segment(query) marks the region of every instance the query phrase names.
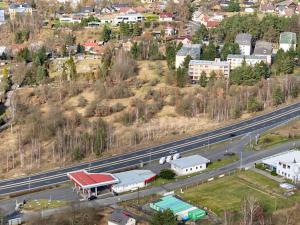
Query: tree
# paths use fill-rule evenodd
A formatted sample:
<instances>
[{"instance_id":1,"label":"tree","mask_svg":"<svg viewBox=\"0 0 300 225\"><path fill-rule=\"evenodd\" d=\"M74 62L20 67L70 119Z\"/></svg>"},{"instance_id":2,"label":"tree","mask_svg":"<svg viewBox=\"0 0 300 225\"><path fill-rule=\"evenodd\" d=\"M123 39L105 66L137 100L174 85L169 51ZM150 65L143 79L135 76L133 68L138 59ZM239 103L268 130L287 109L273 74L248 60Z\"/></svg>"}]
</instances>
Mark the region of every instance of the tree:
<instances>
[{"instance_id":1,"label":"tree","mask_svg":"<svg viewBox=\"0 0 300 225\"><path fill-rule=\"evenodd\" d=\"M133 26L133 28L132 35L135 36L140 36L142 32L142 28L140 27L139 23L135 23Z\"/></svg>"},{"instance_id":2,"label":"tree","mask_svg":"<svg viewBox=\"0 0 300 225\"><path fill-rule=\"evenodd\" d=\"M218 58L218 52L217 47L213 44L214 43L210 41L208 45L209 46L204 46L203 54L202 55L202 59L205 60L215 60L215 58Z\"/></svg>"},{"instance_id":3,"label":"tree","mask_svg":"<svg viewBox=\"0 0 300 225\"><path fill-rule=\"evenodd\" d=\"M111 38L111 32L112 32L110 28L109 29L108 25L105 25L102 32L101 36L101 40L105 42L108 42Z\"/></svg>"},{"instance_id":4,"label":"tree","mask_svg":"<svg viewBox=\"0 0 300 225\"><path fill-rule=\"evenodd\" d=\"M20 61L25 61L23 62L27 63L31 62L31 54L28 48L23 48L25 49L21 49L18 53L17 56L17 60Z\"/></svg>"},{"instance_id":5,"label":"tree","mask_svg":"<svg viewBox=\"0 0 300 225\"><path fill-rule=\"evenodd\" d=\"M83 47L80 43L78 43L76 52L78 53L76 54L80 54L84 53L85 49L84 45Z\"/></svg>"},{"instance_id":6,"label":"tree","mask_svg":"<svg viewBox=\"0 0 300 225\"><path fill-rule=\"evenodd\" d=\"M162 212L158 212L153 216L151 220L150 225L177 225L177 223L176 218L171 210L167 209Z\"/></svg>"},{"instance_id":7,"label":"tree","mask_svg":"<svg viewBox=\"0 0 300 225\"><path fill-rule=\"evenodd\" d=\"M40 83L45 80L48 75L48 71L47 70L44 66L38 66L36 74L36 82L39 83Z\"/></svg>"},{"instance_id":8,"label":"tree","mask_svg":"<svg viewBox=\"0 0 300 225\"><path fill-rule=\"evenodd\" d=\"M280 87L277 87L274 91L272 95L273 99L273 103L276 107L277 106L281 104L284 103L285 99L284 98L284 94Z\"/></svg>"},{"instance_id":9,"label":"tree","mask_svg":"<svg viewBox=\"0 0 300 225\"><path fill-rule=\"evenodd\" d=\"M259 102L258 101L254 96L253 96L249 98L248 102L247 106L248 104L248 112L257 112L263 110L263 104Z\"/></svg>"},{"instance_id":10,"label":"tree","mask_svg":"<svg viewBox=\"0 0 300 225\"><path fill-rule=\"evenodd\" d=\"M77 74L76 67L73 57L71 56L67 62L67 64L69 68L68 67L69 71L69 75L68 79L71 80L76 80L77 78Z\"/></svg>"},{"instance_id":11,"label":"tree","mask_svg":"<svg viewBox=\"0 0 300 225\"><path fill-rule=\"evenodd\" d=\"M184 87L186 83L187 79L187 75L188 71L187 68L181 67L179 67L176 72L176 82L178 87Z\"/></svg>"},{"instance_id":12,"label":"tree","mask_svg":"<svg viewBox=\"0 0 300 225\"><path fill-rule=\"evenodd\" d=\"M205 72L203 70L200 76L199 83L199 85L202 87L206 87L206 86L208 82L207 76Z\"/></svg>"},{"instance_id":13,"label":"tree","mask_svg":"<svg viewBox=\"0 0 300 225\"><path fill-rule=\"evenodd\" d=\"M227 6L226 11L231 12L238 12L240 11L240 7L239 2L234 0L230 0L228 7Z\"/></svg>"},{"instance_id":14,"label":"tree","mask_svg":"<svg viewBox=\"0 0 300 225\"><path fill-rule=\"evenodd\" d=\"M159 177L164 179L168 179L169 180L174 179L175 175L174 171L169 169L164 169L160 171Z\"/></svg>"},{"instance_id":15,"label":"tree","mask_svg":"<svg viewBox=\"0 0 300 225\"><path fill-rule=\"evenodd\" d=\"M199 28L196 32L195 34L192 38L192 42L196 44L196 43L200 43L204 40L207 40L209 35L209 33L206 27L202 24L201 24Z\"/></svg>"},{"instance_id":16,"label":"tree","mask_svg":"<svg viewBox=\"0 0 300 225\"><path fill-rule=\"evenodd\" d=\"M140 50L138 45L137 42L134 42L130 50L130 52L132 56L134 59L138 59L138 58L140 54Z\"/></svg>"},{"instance_id":17,"label":"tree","mask_svg":"<svg viewBox=\"0 0 300 225\"><path fill-rule=\"evenodd\" d=\"M177 50L176 42L170 42L172 43L168 43L166 47L166 57L169 70L170 69L175 69L175 61Z\"/></svg>"},{"instance_id":18,"label":"tree","mask_svg":"<svg viewBox=\"0 0 300 225\"><path fill-rule=\"evenodd\" d=\"M230 54L240 54L240 52L239 45L237 43L227 42L226 42L223 47L220 54L221 58L221 60L227 60L227 56Z\"/></svg>"},{"instance_id":19,"label":"tree","mask_svg":"<svg viewBox=\"0 0 300 225\"><path fill-rule=\"evenodd\" d=\"M254 76L256 80L258 80L262 78L266 79L270 77L271 75L271 71L269 67L266 63L262 62L261 62L257 64L256 63L253 69L254 71Z\"/></svg>"}]
</instances>

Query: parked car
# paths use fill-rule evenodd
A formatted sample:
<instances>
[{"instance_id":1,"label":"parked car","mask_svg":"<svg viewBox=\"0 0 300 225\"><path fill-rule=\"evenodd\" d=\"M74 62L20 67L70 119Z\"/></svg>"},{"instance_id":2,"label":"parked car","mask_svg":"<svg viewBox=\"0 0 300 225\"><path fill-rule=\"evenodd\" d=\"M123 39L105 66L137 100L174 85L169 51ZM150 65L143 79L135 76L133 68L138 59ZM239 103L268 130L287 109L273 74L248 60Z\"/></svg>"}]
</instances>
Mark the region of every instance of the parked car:
<instances>
[{"instance_id":1,"label":"parked car","mask_svg":"<svg viewBox=\"0 0 300 225\"><path fill-rule=\"evenodd\" d=\"M166 162L168 163L172 160L172 156L170 155L166 157Z\"/></svg>"},{"instance_id":2,"label":"parked car","mask_svg":"<svg viewBox=\"0 0 300 225\"><path fill-rule=\"evenodd\" d=\"M180 157L180 153L177 153L173 155L173 160L179 159Z\"/></svg>"},{"instance_id":3,"label":"parked car","mask_svg":"<svg viewBox=\"0 0 300 225\"><path fill-rule=\"evenodd\" d=\"M91 195L88 199L88 201L91 201L97 199L97 196Z\"/></svg>"},{"instance_id":4,"label":"parked car","mask_svg":"<svg viewBox=\"0 0 300 225\"><path fill-rule=\"evenodd\" d=\"M160 157L159 164L162 165L166 162L166 157L162 157L161 159Z\"/></svg>"}]
</instances>

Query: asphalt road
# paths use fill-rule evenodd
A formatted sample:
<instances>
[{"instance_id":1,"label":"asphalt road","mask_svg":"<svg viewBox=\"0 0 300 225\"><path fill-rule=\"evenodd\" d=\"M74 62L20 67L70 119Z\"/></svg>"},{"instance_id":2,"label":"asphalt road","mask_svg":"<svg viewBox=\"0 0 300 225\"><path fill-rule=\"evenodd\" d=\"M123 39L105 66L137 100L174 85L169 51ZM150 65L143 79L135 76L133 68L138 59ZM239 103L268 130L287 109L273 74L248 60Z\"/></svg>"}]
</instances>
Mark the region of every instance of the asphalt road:
<instances>
[{"instance_id":1,"label":"asphalt road","mask_svg":"<svg viewBox=\"0 0 300 225\"><path fill-rule=\"evenodd\" d=\"M37 174L31 176L14 179L2 180L0 182L0 195L4 195L36 189L62 183L68 180L66 174L69 172L83 169L87 169L92 172L108 172L135 165L159 159L160 157L175 153L176 152L183 153L210 144L212 144L232 139L233 137L242 136L274 125L282 123L296 117L300 116L300 101L299 103L293 104L266 114L261 115L251 119L245 120L235 124L183 139L153 147L140 150L129 153L95 161L90 163L83 163L70 167Z\"/></svg>"}]
</instances>

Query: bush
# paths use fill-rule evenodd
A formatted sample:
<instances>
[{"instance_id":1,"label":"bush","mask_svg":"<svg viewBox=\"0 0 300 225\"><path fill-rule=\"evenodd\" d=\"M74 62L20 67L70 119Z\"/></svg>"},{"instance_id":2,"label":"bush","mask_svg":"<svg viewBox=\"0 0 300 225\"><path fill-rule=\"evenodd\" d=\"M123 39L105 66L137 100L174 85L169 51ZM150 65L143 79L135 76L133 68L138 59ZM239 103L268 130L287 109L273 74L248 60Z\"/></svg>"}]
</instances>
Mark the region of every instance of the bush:
<instances>
[{"instance_id":1,"label":"bush","mask_svg":"<svg viewBox=\"0 0 300 225\"><path fill-rule=\"evenodd\" d=\"M112 112L114 113L122 111L125 107L126 108L125 106L120 103L118 103L114 104L111 108Z\"/></svg>"},{"instance_id":2,"label":"bush","mask_svg":"<svg viewBox=\"0 0 300 225\"><path fill-rule=\"evenodd\" d=\"M133 96L133 94L129 89L128 87L123 84L118 84L120 85L114 86L114 87L107 90L107 98L112 99L116 99L127 98Z\"/></svg>"},{"instance_id":3,"label":"bush","mask_svg":"<svg viewBox=\"0 0 300 225\"><path fill-rule=\"evenodd\" d=\"M160 171L159 177L164 179L168 179L169 180L174 179L175 175L176 175L175 172L169 169L164 169Z\"/></svg>"},{"instance_id":4,"label":"bush","mask_svg":"<svg viewBox=\"0 0 300 225\"><path fill-rule=\"evenodd\" d=\"M88 102L87 101L83 96L80 96L78 99L78 105L76 106L83 108L87 105Z\"/></svg>"},{"instance_id":5,"label":"bush","mask_svg":"<svg viewBox=\"0 0 300 225\"><path fill-rule=\"evenodd\" d=\"M272 171L271 174L273 176L277 176L277 175L276 171Z\"/></svg>"}]
</instances>

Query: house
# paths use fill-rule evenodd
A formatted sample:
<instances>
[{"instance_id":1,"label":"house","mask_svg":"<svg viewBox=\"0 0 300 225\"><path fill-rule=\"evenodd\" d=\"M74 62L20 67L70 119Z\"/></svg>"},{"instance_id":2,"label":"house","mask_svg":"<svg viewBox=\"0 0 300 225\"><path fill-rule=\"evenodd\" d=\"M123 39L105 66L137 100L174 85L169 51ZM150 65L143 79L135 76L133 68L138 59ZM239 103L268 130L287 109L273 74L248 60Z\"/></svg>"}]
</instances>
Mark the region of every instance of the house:
<instances>
[{"instance_id":1,"label":"house","mask_svg":"<svg viewBox=\"0 0 300 225\"><path fill-rule=\"evenodd\" d=\"M239 46L240 51L242 55L250 55L252 51L252 35L247 33L238 33L235 39L235 44L236 42Z\"/></svg>"},{"instance_id":2,"label":"house","mask_svg":"<svg viewBox=\"0 0 300 225\"><path fill-rule=\"evenodd\" d=\"M136 225L136 219L133 218L128 212L124 211L121 209L116 209L110 216L108 220L108 225Z\"/></svg>"},{"instance_id":3,"label":"house","mask_svg":"<svg viewBox=\"0 0 300 225\"><path fill-rule=\"evenodd\" d=\"M254 51L254 55L261 56L267 56L267 63L270 64L272 63L272 54L273 50L272 43L264 41L257 41L255 47Z\"/></svg>"},{"instance_id":4,"label":"house","mask_svg":"<svg viewBox=\"0 0 300 225\"><path fill-rule=\"evenodd\" d=\"M255 66L253 65L263 62L267 64L267 56L262 56L264 55L259 56L255 55L244 55L230 54L227 56L227 60L230 64L230 69L232 70L236 68L241 66L244 61L247 65Z\"/></svg>"},{"instance_id":5,"label":"house","mask_svg":"<svg viewBox=\"0 0 300 225\"><path fill-rule=\"evenodd\" d=\"M298 150L291 150L286 152L278 154L262 160L262 163L268 167L268 169L273 170L271 171L276 171L277 174L293 181L294 182L299 182L300 180L300 151Z\"/></svg>"},{"instance_id":6,"label":"house","mask_svg":"<svg viewBox=\"0 0 300 225\"><path fill-rule=\"evenodd\" d=\"M199 155L190 155L192 156L184 157L179 159L173 160L170 162L171 166L171 168L178 176L186 175L202 171L206 169L207 168L207 164L211 161Z\"/></svg>"},{"instance_id":7,"label":"house","mask_svg":"<svg viewBox=\"0 0 300 225\"><path fill-rule=\"evenodd\" d=\"M22 15L20 16L27 15L32 15L32 11L33 11L31 6L29 4L25 3L23 4L13 4L9 5L9 10L8 8L9 12L10 18L13 19L17 16L15 15Z\"/></svg>"},{"instance_id":8,"label":"house","mask_svg":"<svg viewBox=\"0 0 300 225\"><path fill-rule=\"evenodd\" d=\"M201 51L201 47L203 47L199 44L186 44L188 45L183 45L179 51L177 52L176 57L175 67L178 68L181 66L185 59L188 55L191 56L192 59L196 59L200 58Z\"/></svg>"},{"instance_id":9,"label":"house","mask_svg":"<svg viewBox=\"0 0 300 225\"><path fill-rule=\"evenodd\" d=\"M174 26L169 25L164 28L165 36L172 36L176 34L176 30Z\"/></svg>"},{"instance_id":10,"label":"house","mask_svg":"<svg viewBox=\"0 0 300 225\"><path fill-rule=\"evenodd\" d=\"M109 6L105 6L107 7L103 7L100 11L100 14L109 14L113 13L117 11L115 8Z\"/></svg>"},{"instance_id":11,"label":"house","mask_svg":"<svg viewBox=\"0 0 300 225\"><path fill-rule=\"evenodd\" d=\"M221 0L220 2L220 6L223 8L225 8L229 7L230 1L228 0Z\"/></svg>"},{"instance_id":12,"label":"house","mask_svg":"<svg viewBox=\"0 0 300 225\"><path fill-rule=\"evenodd\" d=\"M275 11L279 14L277 15L284 16L293 16L291 15L295 14L296 10L298 6L293 0L288 0L280 2L275 5Z\"/></svg>"},{"instance_id":13,"label":"house","mask_svg":"<svg viewBox=\"0 0 300 225\"><path fill-rule=\"evenodd\" d=\"M1 10L0 8L0 25L4 24L5 22L5 15L4 10Z\"/></svg>"},{"instance_id":14,"label":"house","mask_svg":"<svg viewBox=\"0 0 300 225\"><path fill-rule=\"evenodd\" d=\"M80 15L72 14L74 15L69 15L63 14L59 19L60 23L69 23L73 24L77 23L81 23L81 21L83 17Z\"/></svg>"},{"instance_id":15,"label":"house","mask_svg":"<svg viewBox=\"0 0 300 225\"><path fill-rule=\"evenodd\" d=\"M191 60L189 64L189 68L188 72L189 76L193 83L194 82L198 82L200 78L204 72L207 77L211 77L210 76L213 71L216 74L217 78L224 77L228 78L230 73L230 63L227 61L222 61L219 59L215 59L214 61L204 60Z\"/></svg>"},{"instance_id":16,"label":"house","mask_svg":"<svg viewBox=\"0 0 300 225\"><path fill-rule=\"evenodd\" d=\"M167 13L160 13L159 16L159 21L162 22L170 22L174 20L174 15L173 13L169 13L165 12Z\"/></svg>"},{"instance_id":17,"label":"house","mask_svg":"<svg viewBox=\"0 0 300 225\"><path fill-rule=\"evenodd\" d=\"M297 41L296 33L290 32L284 32L280 34L280 38L279 42L280 48L284 50L285 52L291 49L295 50L296 49Z\"/></svg>"},{"instance_id":18,"label":"house","mask_svg":"<svg viewBox=\"0 0 300 225\"><path fill-rule=\"evenodd\" d=\"M272 2L269 2L265 3L261 3L260 7L260 11L266 13L274 13L275 11L275 7L273 3Z\"/></svg>"},{"instance_id":19,"label":"house","mask_svg":"<svg viewBox=\"0 0 300 225\"><path fill-rule=\"evenodd\" d=\"M148 170L130 170L132 171L127 171L113 174L119 181L119 182L111 187L112 191L117 194L125 192L137 190L138 188L142 188L146 186L150 182L155 179L156 175L152 171Z\"/></svg>"},{"instance_id":20,"label":"house","mask_svg":"<svg viewBox=\"0 0 300 225\"><path fill-rule=\"evenodd\" d=\"M201 15L203 15L203 12L199 10L198 10L194 12L192 16L192 21L197 22L201 22Z\"/></svg>"},{"instance_id":21,"label":"house","mask_svg":"<svg viewBox=\"0 0 300 225\"><path fill-rule=\"evenodd\" d=\"M115 24L119 24L123 22L124 23L135 23L142 22L146 19L145 18L142 14L138 13L134 14L127 14L121 15L121 14L116 17L115 20Z\"/></svg>"},{"instance_id":22,"label":"house","mask_svg":"<svg viewBox=\"0 0 300 225\"><path fill-rule=\"evenodd\" d=\"M99 45L98 44L96 41L88 41L87 43L86 41L83 45L86 52L88 52Z\"/></svg>"},{"instance_id":23,"label":"house","mask_svg":"<svg viewBox=\"0 0 300 225\"><path fill-rule=\"evenodd\" d=\"M184 45L192 44L192 40L190 36L186 35L188 36L178 36L175 40L177 44L182 43Z\"/></svg>"}]
</instances>

